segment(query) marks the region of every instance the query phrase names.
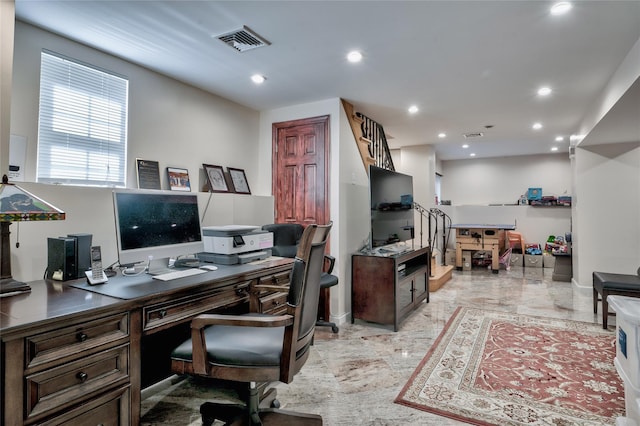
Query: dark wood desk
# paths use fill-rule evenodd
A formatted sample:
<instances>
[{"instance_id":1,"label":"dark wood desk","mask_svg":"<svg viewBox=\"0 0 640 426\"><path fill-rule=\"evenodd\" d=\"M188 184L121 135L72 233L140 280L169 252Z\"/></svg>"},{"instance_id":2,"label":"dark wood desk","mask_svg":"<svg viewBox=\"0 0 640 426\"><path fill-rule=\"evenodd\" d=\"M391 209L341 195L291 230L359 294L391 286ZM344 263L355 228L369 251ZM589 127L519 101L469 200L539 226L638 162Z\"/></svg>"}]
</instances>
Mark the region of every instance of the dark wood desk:
<instances>
[{"instance_id":1,"label":"dark wood desk","mask_svg":"<svg viewBox=\"0 0 640 426\"><path fill-rule=\"evenodd\" d=\"M83 288L83 280L62 283L50 280L31 282L31 293L0 298L0 327L2 347L2 424L8 426L40 423L86 425L138 425L140 421L140 406L142 383L142 368L145 340L181 325L186 326L198 314L236 307L246 310L250 304L255 311L269 311L277 308L285 299L253 290L255 284L287 281L292 259L279 259L261 263L255 267L226 267L220 272L210 272L169 282L154 281L149 277L113 277L103 288L105 294L98 293L99 288ZM122 287L119 293L106 286Z\"/></svg>"}]
</instances>

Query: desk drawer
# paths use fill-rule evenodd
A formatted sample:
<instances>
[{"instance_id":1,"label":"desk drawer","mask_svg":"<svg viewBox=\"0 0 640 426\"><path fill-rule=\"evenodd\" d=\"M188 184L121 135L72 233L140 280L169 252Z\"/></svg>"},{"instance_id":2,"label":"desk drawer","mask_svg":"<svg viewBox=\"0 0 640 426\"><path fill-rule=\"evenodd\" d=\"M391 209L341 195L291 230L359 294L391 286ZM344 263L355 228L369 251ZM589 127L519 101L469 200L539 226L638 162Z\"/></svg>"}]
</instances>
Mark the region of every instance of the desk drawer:
<instances>
[{"instance_id":1,"label":"desk drawer","mask_svg":"<svg viewBox=\"0 0 640 426\"><path fill-rule=\"evenodd\" d=\"M223 289L217 289L164 302L144 307L143 310L143 328L144 332L151 332L164 326L175 325L180 322L190 321L195 316L218 308L231 306L240 304L248 301L248 289L251 281L245 281Z\"/></svg>"},{"instance_id":2,"label":"desk drawer","mask_svg":"<svg viewBox=\"0 0 640 426\"><path fill-rule=\"evenodd\" d=\"M64 359L93 352L101 346L129 337L129 313L125 312L107 317L85 322L32 336L26 337L26 345L25 362L27 368L33 370L45 363Z\"/></svg>"},{"instance_id":3,"label":"desk drawer","mask_svg":"<svg viewBox=\"0 0 640 426\"><path fill-rule=\"evenodd\" d=\"M41 372L27 376L25 387L26 417L29 419L43 416L73 405L90 398L111 387L121 384L127 384L129 380L129 345L126 344Z\"/></svg>"},{"instance_id":4,"label":"desk drawer","mask_svg":"<svg viewBox=\"0 0 640 426\"><path fill-rule=\"evenodd\" d=\"M259 298L259 312L269 314L278 314L283 313L286 309L287 293L275 292L277 293L272 293Z\"/></svg>"},{"instance_id":5,"label":"desk drawer","mask_svg":"<svg viewBox=\"0 0 640 426\"><path fill-rule=\"evenodd\" d=\"M128 385L114 391L110 392L71 410L66 411L61 415L36 424L39 426L60 426L64 425L83 426L127 426L131 424L129 402L129 397L130 391Z\"/></svg>"}]
</instances>

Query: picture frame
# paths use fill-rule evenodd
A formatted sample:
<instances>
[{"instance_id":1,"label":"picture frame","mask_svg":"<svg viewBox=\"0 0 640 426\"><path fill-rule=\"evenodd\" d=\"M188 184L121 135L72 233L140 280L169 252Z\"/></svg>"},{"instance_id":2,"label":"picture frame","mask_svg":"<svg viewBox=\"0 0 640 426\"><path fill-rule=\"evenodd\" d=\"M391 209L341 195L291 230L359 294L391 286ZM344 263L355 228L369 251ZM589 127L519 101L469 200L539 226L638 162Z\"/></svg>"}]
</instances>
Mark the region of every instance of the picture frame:
<instances>
[{"instance_id":1,"label":"picture frame","mask_svg":"<svg viewBox=\"0 0 640 426\"><path fill-rule=\"evenodd\" d=\"M159 165L158 161L140 159L136 157L136 168L138 184L138 189L149 189L160 190L161 186L159 169Z\"/></svg>"},{"instance_id":2,"label":"picture frame","mask_svg":"<svg viewBox=\"0 0 640 426\"><path fill-rule=\"evenodd\" d=\"M189 175L188 170L181 168L167 167L166 170L170 189L173 191L183 191L190 192L191 190Z\"/></svg>"},{"instance_id":3,"label":"picture frame","mask_svg":"<svg viewBox=\"0 0 640 426\"><path fill-rule=\"evenodd\" d=\"M216 192L223 193L230 192L227 182L225 178L223 167L221 166L207 164L203 164L203 166L207 180L210 192Z\"/></svg>"},{"instance_id":4,"label":"picture frame","mask_svg":"<svg viewBox=\"0 0 640 426\"><path fill-rule=\"evenodd\" d=\"M245 171L242 169L227 167L228 172L235 192L241 194L251 194L248 182L246 176Z\"/></svg>"}]
</instances>

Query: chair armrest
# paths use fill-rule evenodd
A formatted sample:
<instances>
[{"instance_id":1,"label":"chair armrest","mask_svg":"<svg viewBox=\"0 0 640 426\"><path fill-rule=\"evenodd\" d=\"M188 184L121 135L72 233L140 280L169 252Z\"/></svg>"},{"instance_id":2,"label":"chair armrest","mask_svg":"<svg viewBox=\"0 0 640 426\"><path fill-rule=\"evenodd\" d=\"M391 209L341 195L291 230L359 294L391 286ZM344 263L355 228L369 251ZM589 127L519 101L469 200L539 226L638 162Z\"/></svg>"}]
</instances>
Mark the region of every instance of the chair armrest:
<instances>
[{"instance_id":1,"label":"chair armrest","mask_svg":"<svg viewBox=\"0 0 640 426\"><path fill-rule=\"evenodd\" d=\"M206 342L204 331L205 327L212 325L225 325L251 327L278 327L291 325L293 322L293 316L289 315L271 316L258 316L254 317L239 315L209 314L201 314L194 318L191 323L192 347L192 360L194 372L201 375L208 375L208 370Z\"/></svg>"},{"instance_id":2,"label":"chair armrest","mask_svg":"<svg viewBox=\"0 0 640 426\"><path fill-rule=\"evenodd\" d=\"M325 262L328 263L328 266L325 272L329 274L331 274L333 270L335 263L335 257L327 254L324 255L325 259Z\"/></svg>"},{"instance_id":3,"label":"chair armrest","mask_svg":"<svg viewBox=\"0 0 640 426\"><path fill-rule=\"evenodd\" d=\"M281 327L291 325L293 322L293 316L289 315L269 316L255 316L237 315L215 314L201 314L194 318L191 323L191 328L197 330L203 329L205 327L211 325L225 325L251 327Z\"/></svg>"}]
</instances>

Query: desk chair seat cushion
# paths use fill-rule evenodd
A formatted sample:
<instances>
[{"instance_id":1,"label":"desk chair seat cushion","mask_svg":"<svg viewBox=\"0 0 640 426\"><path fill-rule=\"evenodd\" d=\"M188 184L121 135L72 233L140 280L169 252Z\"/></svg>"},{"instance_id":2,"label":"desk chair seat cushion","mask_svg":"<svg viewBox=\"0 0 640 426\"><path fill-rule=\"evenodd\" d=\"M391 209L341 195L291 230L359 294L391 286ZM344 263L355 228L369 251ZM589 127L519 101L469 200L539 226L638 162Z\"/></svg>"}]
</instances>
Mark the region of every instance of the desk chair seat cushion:
<instances>
[{"instance_id":1,"label":"desk chair seat cushion","mask_svg":"<svg viewBox=\"0 0 640 426\"><path fill-rule=\"evenodd\" d=\"M265 328L261 327L238 327L222 325L216 325L205 328L205 337L207 348L208 360L213 363L236 366L279 367L282 351L282 344L284 333L284 327ZM170 357L187 361L192 361L192 342L191 338L174 349ZM247 316L270 316L259 314L247 314Z\"/></svg>"},{"instance_id":2,"label":"desk chair seat cushion","mask_svg":"<svg viewBox=\"0 0 640 426\"><path fill-rule=\"evenodd\" d=\"M329 288L334 286L338 284L338 277L332 274L323 272L320 279L320 288Z\"/></svg>"}]
</instances>

